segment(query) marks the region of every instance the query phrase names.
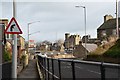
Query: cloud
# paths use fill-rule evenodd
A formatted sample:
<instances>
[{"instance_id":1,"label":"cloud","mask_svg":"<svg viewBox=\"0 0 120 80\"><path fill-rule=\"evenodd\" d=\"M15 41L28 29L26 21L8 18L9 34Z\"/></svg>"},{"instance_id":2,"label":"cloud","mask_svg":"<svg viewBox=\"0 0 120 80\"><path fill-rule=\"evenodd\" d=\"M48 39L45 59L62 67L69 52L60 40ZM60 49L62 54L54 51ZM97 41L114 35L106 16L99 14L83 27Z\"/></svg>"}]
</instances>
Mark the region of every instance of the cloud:
<instances>
[{"instance_id":1,"label":"cloud","mask_svg":"<svg viewBox=\"0 0 120 80\"><path fill-rule=\"evenodd\" d=\"M80 2L82 3L76 2L17 2L16 4L17 8L16 15L17 13L17 17L16 18L20 26L23 31L24 34L22 34L26 39L27 41L27 33L28 23L31 22L36 21L40 21L40 23L35 23L30 25L30 33L37 32L35 31L40 31L40 34L37 34L31 35L31 39L35 39L36 41L41 40L48 40L55 41L56 37L56 31L58 34L57 38L63 38L64 40L64 36L65 32L76 33L80 34L82 37L84 34L84 12L83 8L75 8L75 5L83 5L86 7L87 11L87 34L89 34L93 36L94 37L96 37L96 30L103 22L103 16L107 14L112 14L114 17L115 9L115 3L111 2L107 3L103 2L99 3L100 2ZM4 5L2 5L3 12L1 13L5 14L1 17L4 18L6 18L5 17L10 19L12 15L12 3L4 2Z\"/></svg>"},{"instance_id":2,"label":"cloud","mask_svg":"<svg viewBox=\"0 0 120 80\"><path fill-rule=\"evenodd\" d=\"M116 0L83 0L85 1L79 0L15 0L18 2L114 2ZM12 2L12 0L2 0L2 2Z\"/></svg>"}]
</instances>

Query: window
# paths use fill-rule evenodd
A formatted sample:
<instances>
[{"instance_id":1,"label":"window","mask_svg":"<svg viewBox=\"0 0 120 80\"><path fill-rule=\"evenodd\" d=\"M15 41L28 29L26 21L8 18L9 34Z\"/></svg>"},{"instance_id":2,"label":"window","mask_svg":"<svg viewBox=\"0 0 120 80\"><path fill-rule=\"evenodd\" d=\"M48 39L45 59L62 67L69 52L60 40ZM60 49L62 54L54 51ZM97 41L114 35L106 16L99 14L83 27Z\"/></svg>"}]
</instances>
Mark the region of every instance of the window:
<instances>
[{"instance_id":1,"label":"window","mask_svg":"<svg viewBox=\"0 0 120 80\"><path fill-rule=\"evenodd\" d=\"M9 38L9 34L6 34L6 38L8 39Z\"/></svg>"},{"instance_id":2,"label":"window","mask_svg":"<svg viewBox=\"0 0 120 80\"><path fill-rule=\"evenodd\" d=\"M12 34L10 34L9 38L12 39Z\"/></svg>"},{"instance_id":3,"label":"window","mask_svg":"<svg viewBox=\"0 0 120 80\"><path fill-rule=\"evenodd\" d=\"M113 29L112 31L112 35L116 35L116 29Z\"/></svg>"},{"instance_id":4,"label":"window","mask_svg":"<svg viewBox=\"0 0 120 80\"><path fill-rule=\"evenodd\" d=\"M106 30L103 30L101 34L103 35L101 36L106 36Z\"/></svg>"},{"instance_id":5,"label":"window","mask_svg":"<svg viewBox=\"0 0 120 80\"><path fill-rule=\"evenodd\" d=\"M12 34L6 34L6 38L8 39L12 39Z\"/></svg>"}]
</instances>

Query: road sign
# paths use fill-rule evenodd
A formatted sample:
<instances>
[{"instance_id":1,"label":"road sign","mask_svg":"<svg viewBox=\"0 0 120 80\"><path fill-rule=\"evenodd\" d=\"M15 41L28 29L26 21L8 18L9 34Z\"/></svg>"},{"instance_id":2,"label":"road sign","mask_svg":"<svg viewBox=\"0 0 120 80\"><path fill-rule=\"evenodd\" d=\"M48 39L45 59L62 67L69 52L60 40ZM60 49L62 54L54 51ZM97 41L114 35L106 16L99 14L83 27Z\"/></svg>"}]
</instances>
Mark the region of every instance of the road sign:
<instances>
[{"instance_id":1,"label":"road sign","mask_svg":"<svg viewBox=\"0 0 120 80\"><path fill-rule=\"evenodd\" d=\"M14 17L13 17L9 23L5 31L6 34L22 34L22 32L17 22Z\"/></svg>"}]
</instances>

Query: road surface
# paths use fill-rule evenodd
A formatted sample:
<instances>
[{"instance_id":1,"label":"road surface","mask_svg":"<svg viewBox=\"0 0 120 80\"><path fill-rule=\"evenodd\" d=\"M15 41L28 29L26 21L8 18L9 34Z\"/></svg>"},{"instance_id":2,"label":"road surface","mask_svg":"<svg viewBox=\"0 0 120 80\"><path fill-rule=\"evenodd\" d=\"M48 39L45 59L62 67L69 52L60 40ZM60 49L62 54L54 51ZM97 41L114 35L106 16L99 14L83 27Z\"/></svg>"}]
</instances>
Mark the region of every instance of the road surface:
<instances>
[{"instance_id":1,"label":"road surface","mask_svg":"<svg viewBox=\"0 0 120 80\"><path fill-rule=\"evenodd\" d=\"M79 79L88 78L101 78L101 73L100 66L92 65L77 63L75 63L75 77ZM70 62L63 62L62 60L61 65L61 78L65 78L66 80L66 78L71 79L73 77L72 74L72 67ZM105 78L110 78L108 79L113 78L118 78L120 74L120 72L119 74L120 70L117 69L119 68L112 69L114 68L105 68ZM59 78L59 75L58 62L57 60L54 60L54 74L55 78ZM52 69L51 60L49 60L50 64L49 62L50 67L50 71L52 74ZM49 77L52 78L52 76Z\"/></svg>"},{"instance_id":2,"label":"road surface","mask_svg":"<svg viewBox=\"0 0 120 80\"><path fill-rule=\"evenodd\" d=\"M2 64L0 64L0 80L2 79Z\"/></svg>"}]
</instances>

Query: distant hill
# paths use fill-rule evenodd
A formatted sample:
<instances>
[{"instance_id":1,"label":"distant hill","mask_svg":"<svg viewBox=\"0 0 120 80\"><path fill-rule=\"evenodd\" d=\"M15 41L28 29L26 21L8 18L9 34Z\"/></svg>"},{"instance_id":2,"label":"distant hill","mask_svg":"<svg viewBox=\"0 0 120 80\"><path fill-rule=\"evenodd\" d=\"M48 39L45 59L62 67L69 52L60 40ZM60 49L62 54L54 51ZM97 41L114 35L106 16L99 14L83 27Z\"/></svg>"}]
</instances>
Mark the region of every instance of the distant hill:
<instances>
[{"instance_id":1,"label":"distant hill","mask_svg":"<svg viewBox=\"0 0 120 80\"><path fill-rule=\"evenodd\" d=\"M119 57L120 59L120 39L118 39L115 43L115 45L114 45L107 50L103 55L104 56L109 57L118 58Z\"/></svg>"}]
</instances>

